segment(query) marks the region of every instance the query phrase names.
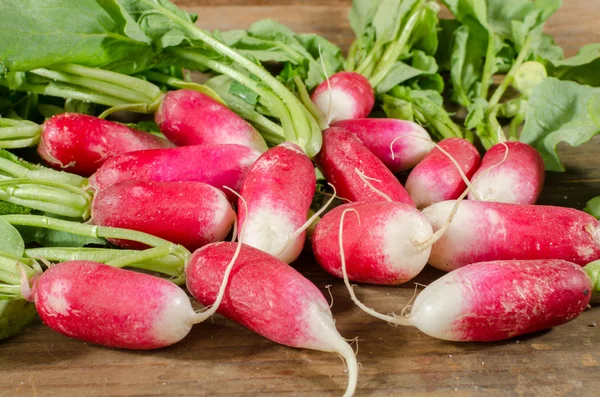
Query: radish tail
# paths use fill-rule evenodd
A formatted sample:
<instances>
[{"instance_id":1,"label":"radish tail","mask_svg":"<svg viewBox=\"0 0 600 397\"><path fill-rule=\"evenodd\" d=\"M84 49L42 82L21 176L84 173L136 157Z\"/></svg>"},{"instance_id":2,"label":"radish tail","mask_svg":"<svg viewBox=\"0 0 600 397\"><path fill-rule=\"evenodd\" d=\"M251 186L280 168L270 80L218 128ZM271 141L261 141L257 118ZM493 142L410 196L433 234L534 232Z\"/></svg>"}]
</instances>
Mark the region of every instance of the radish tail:
<instances>
[{"instance_id":1,"label":"radish tail","mask_svg":"<svg viewBox=\"0 0 600 397\"><path fill-rule=\"evenodd\" d=\"M352 208L350 208L343 211L341 215L340 222L338 239L341 261L341 267L343 275L344 284L346 285L352 301L362 310L374 317L390 323L401 325L412 325L409 318L400 317L392 313L392 315L386 315L378 312L373 309L368 307L361 302L356 296L348 278L345 257L343 247L343 229L344 219L347 212L353 212L357 215L360 225L360 217L357 211Z\"/></svg>"},{"instance_id":2,"label":"radish tail","mask_svg":"<svg viewBox=\"0 0 600 397\"><path fill-rule=\"evenodd\" d=\"M195 315L192 319L192 323L195 324L201 323L214 314L218 309L223 299L227 285L229 281L230 274L240 253L243 244L242 237L245 227L245 220L241 227L237 245L233 256L226 268L220 288L217 297L212 305L204 311L198 312ZM246 214L248 211L247 204L243 197L233 190L226 186L222 188L229 190L241 200L245 208Z\"/></svg>"},{"instance_id":3,"label":"radish tail","mask_svg":"<svg viewBox=\"0 0 600 397\"><path fill-rule=\"evenodd\" d=\"M453 163L462 179L469 188L471 183L466 175L465 175L457 161L454 158L454 157L439 145L424 138L420 136L409 134L411 135L405 135L399 136L393 140L390 144L391 158L395 161L395 153L393 149L394 143L401 138L410 137L426 141L432 144L446 156L447 156L449 160Z\"/></svg>"},{"instance_id":4,"label":"radish tail","mask_svg":"<svg viewBox=\"0 0 600 397\"><path fill-rule=\"evenodd\" d=\"M344 360L346 364L348 371L348 381L347 388L343 396L344 397L350 397L354 395L357 384L358 372L358 365L356 357L354 352L351 346L340 336L339 342L335 344L337 349L336 351Z\"/></svg>"},{"instance_id":5,"label":"radish tail","mask_svg":"<svg viewBox=\"0 0 600 397\"><path fill-rule=\"evenodd\" d=\"M359 177L373 192L382 197L386 200L390 202L394 201L387 195L374 187L369 181L381 182L380 180L368 177L361 171L357 168L355 168L355 172Z\"/></svg>"},{"instance_id":6,"label":"radish tail","mask_svg":"<svg viewBox=\"0 0 600 397\"><path fill-rule=\"evenodd\" d=\"M502 142L505 147L505 154L502 160L493 166L486 170L477 178L470 184L456 201L448 217L444 223L431 237L424 241L415 243L415 246L420 250L424 250L430 247L442 238L443 236L449 228L453 219L455 215L458 210L460 204L466 197L473 187L475 182L489 171L505 162L507 158L509 149L507 145Z\"/></svg>"}]
</instances>

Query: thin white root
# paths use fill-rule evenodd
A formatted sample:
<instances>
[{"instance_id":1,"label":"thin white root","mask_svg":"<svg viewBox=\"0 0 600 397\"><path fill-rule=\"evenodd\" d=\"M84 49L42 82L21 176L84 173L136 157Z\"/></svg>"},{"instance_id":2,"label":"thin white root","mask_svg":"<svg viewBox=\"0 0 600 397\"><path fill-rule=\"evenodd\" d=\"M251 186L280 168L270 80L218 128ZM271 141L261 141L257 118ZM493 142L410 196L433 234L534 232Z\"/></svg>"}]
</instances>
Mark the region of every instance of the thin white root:
<instances>
[{"instance_id":1,"label":"thin white root","mask_svg":"<svg viewBox=\"0 0 600 397\"><path fill-rule=\"evenodd\" d=\"M315 213L298 229L292 233L289 233L287 237L286 244L273 256L278 257L298 238L300 234L307 230L315 221L329 206L335 200L336 196L336 189L332 184L328 184L333 188L334 192L330 198L321 209Z\"/></svg>"},{"instance_id":2,"label":"thin white root","mask_svg":"<svg viewBox=\"0 0 600 397\"><path fill-rule=\"evenodd\" d=\"M426 141L430 143L444 154L453 164L456 168L464 183L469 187L471 183L466 175L465 175L457 161L454 158L454 157L439 145L423 137L411 134L406 134L408 135L403 135L396 138L392 141L390 145L390 149L392 154L392 160L396 159L395 158L395 153L393 149L393 146L396 141L402 138L409 137L418 139Z\"/></svg>"},{"instance_id":3,"label":"thin white root","mask_svg":"<svg viewBox=\"0 0 600 397\"><path fill-rule=\"evenodd\" d=\"M346 213L350 212L354 212L360 221L360 217L357 211L351 207L343 211L341 215L338 238L338 242L340 251L341 265L344 283L350 295L352 301L362 310L374 317L390 323L402 325L411 325L410 320L406 318L402 318L395 315L385 315L376 311L375 310L364 305L355 295L353 287L350 283L347 272L345 256L343 246L343 226Z\"/></svg>"},{"instance_id":4,"label":"thin white root","mask_svg":"<svg viewBox=\"0 0 600 397\"><path fill-rule=\"evenodd\" d=\"M467 188L456 201L449 216L441 227L429 238L421 242L415 242L413 243L417 249L422 251L427 249L440 240L449 228L461 202L463 201L479 179L494 168L497 167L506 161L509 150L508 146L503 142L500 143L505 146L505 154L502 160L486 170L475 179Z\"/></svg>"},{"instance_id":5,"label":"thin white root","mask_svg":"<svg viewBox=\"0 0 600 397\"><path fill-rule=\"evenodd\" d=\"M506 143L506 139L503 134L500 126L498 130L498 135L499 144L503 145L505 149L505 154L503 160L489 168L479 175L471 184L475 184L477 181L491 170L497 167L506 161L508 155L509 149ZM477 192L474 186L471 191L474 196L476 201L484 201L481 195Z\"/></svg>"},{"instance_id":6,"label":"thin white root","mask_svg":"<svg viewBox=\"0 0 600 397\"><path fill-rule=\"evenodd\" d=\"M369 181L373 181L381 183L381 181L377 179L366 176L364 173L357 168L355 168L355 172L359 177L373 192L382 197L386 200L390 202L394 201L386 194L382 192L373 186Z\"/></svg>"},{"instance_id":7,"label":"thin white root","mask_svg":"<svg viewBox=\"0 0 600 397\"><path fill-rule=\"evenodd\" d=\"M330 303L329 308L331 309L334 303L333 295L332 294L331 289L332 285L326 285L325 287L329 294L330 298Z\"/></svg>"},{"instance_id":8,"label":"thin white root","mask_svg":"<svg viewBox=\"0 0 600 397\"><path fill-rule=\"evenodd\" d=\"M234 219L234 223L233 226L231 242L235 242L238 237L237 230L238 216L236 212Z\"/></svg>"},{"instance_id":9,"label":"thin white root","mask_svg":"<svg viewBox=\"0 0 600 397\"><path fill-rule=\"evenodd\" d=\"M304 225L294 232L291 236L294 240L303 232L310 227L317 218L330 206L337 197L336 193L337 193L335 188L332 184L328 183L329 185L334 191L329 200L325 203L323 207L316 212L306 221ZM286 246L287 248L287 243Z\"/></svg>"},{"instance_id":10,"label":"thin white root","mask_svg":"<svg viewBox=\"0 0 600 397\"><path fill-rule=\"evenodd\" d=\"M339 344L339 350L336 352L342 357L346 364L348 372L348 381L347 388L343 396L344 397L351 397L354 395L356 388L358 376L358 363L354 351L350 345L342 339L340 339L344 342Z\"/></svg>"},{"instance_id":11,"label":"thin white root","mask_svg":"<svg viewBox=\"0 0 600 397\"><path fill-rule=\"evenodd\" d=\"M245 220L241 227L240 233L234 254L225 270L223 278L217 297L214 302L210 307L204 308L204 310L197 312L194 317L192 323L195 324L202 322L213 315L218 309L223 299L229 280L230 274L232 271L236 261L239 256L243 244L242 237L245 226ZM228 187L224 186L224 188L230 191L238 197L243 203L246 213L248 212L247 208L247 204L244 198L232 189Z\"/></svg>"},{"instance_id":12,"label":"thin white root","mask_svg":"<svg viewBox=\"0 0 600 397\"><path fill-rule=\"evenodd\" d=\"M403 308L401 312L401 317L409 317L412 310L413 305L412 304L416 297L418 292L418 287L423 284L415 283L415 288L414 293L410 300L409 301Z\"/></svg>"}]
</instances>

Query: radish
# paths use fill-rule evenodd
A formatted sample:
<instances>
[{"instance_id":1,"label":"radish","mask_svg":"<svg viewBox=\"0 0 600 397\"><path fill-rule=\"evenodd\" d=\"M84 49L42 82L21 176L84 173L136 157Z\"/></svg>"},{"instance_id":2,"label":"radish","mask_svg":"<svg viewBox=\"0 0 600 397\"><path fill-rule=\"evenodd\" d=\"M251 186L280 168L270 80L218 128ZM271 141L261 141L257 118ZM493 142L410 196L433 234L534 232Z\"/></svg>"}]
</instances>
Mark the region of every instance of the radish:
<instances>
[{"instance_id":1,"label":"radish","mask_svg":"<svg viewBox=\"0 0 600 397\"><path fill-rule=\"evenodd\" d=\"M422 208L441 201L457 199L467 187L458 170L457 164L467 178L471 178L479 167L481 158L476 148L467 140L460 138L447 138L438 143L439 147L447 153L443 153L437 146L411 171L406 182L406 188L417 207ZM456 160L456 164L450 160L447 154Z\"/></svg>"},{"instance_id":2,"label":"radish","mask_svg":"<svg viewBox=\"0 0 600 397\"><path fill-rule=\"evenodd\" d=\"M207 144L241 144L252 148L262 153L267 150L267 146L263 138L251 125L228 108L214 99L198 91L182 89L168 92L163 98L162 102L155 115L155 120L160 129L169 140L180 146Z\"/></svg>"},{"instance_id":3,"label":"radish","mask_svg":"<svg viewBox=\"0 0 600 397\"><path fill-rule=\"evenodd\" d=\"M64 113L52 117L43 124L41 137L38 147L38 154L52 167L69 171L84 176L88 176L92 174L111 156L131 151L175 147L172 143L164 139L151 134L133 129L124 125L84 114L70 113Z\"/></svg>"},{"instance_id":4,"label":"radish","mask_svg":"<svg viewBox=\"0 0 600 397\"><path fill-rule=\"evenodd\" d=\"M125 181L112 185L96 194L93 201L91 222L98 225L130 229L144 232L184 246L192 251L206 244L224 240L230 231L235 219L235 214L225 195L221 190L200 182L169 182ZM140 249L145 245L125 240L110 241L122 247Z\"/></svg>"},{"instance_id":5,"label":"radish","mask_svg":"<svg viewBox=\"0 0 600 397\"><path fill-rule=\"evenodd\" d=\"M374 91L369 82L365 77L360 74L352 72L338 72L322 83L316 88L311 97L312 100L325 117L328 124L342 120L364 118L369 115L374 105L375 101Z\"/></svg>"},{"instance_id":6,"label":"radish","mask_svg":"<svg viewBox=\"0 0 600 397\"><path fill-rule=\"evenodd\" d=\"M436 338L453 341L472 341L485 342L502 340L554 327L570 321L580 315L586 308L591 298L592 282L584 270L575 264L562 260L507 260L471 264L449 273L430 284L416 297L408 316L383 315L367 307L357 299L348 280L344 280L353 300L367 313L396 325L414 326L426 334Z\"/></svg>"},{"instance_id":7,"label":"radish","mask_svg":"<svg viewBox=\"0 0 600 397\"><path fill-rule=\"evenodd\" d=\"M229 144L218 145L203 145L164 149L147 150L128 153L112 157L90 178L90 186L97 190L102 190L115 183L130 180L140 180L162 182L191 181L203 182L218 188L226 186L236 191L240 189L248 171L258 157L260 153L246 146ZM230 192L226 192L227 197L231 199L235 197Z\"/></svg>"},{"instance_id":8,"label":"radish","mask_svg":"<svg viewBox=\"0 0 600 397\"><path fill-rule=\"evenodd\" d=\"M569 208L474 201L467 200L460 203L457 211L445 234L433 245L429 263L437 268L448 271L473 263L492 260L561 259L583 265L600 258L600 225L597 219L585 212ZM445 225L456 201L445 201L427 207L423 212L436 230Z\"/></svg>"},{"instance_id":9,"label":"radish","mask_svg":"<svg viewBox=\"0 0 600 397\"><path fill-rule=\"evenodd\" d=\"M480 167L473 177L473 187L467 198L472 200L491 201L524 204L535 204L542 190L545 177L544 164L541 155L530 145L519 142L507 142L493 145L484 156ZM496 166L505 155L507 145L508 147L508 156L502 164Z\"/></svg>"},{"instance_id":10,"label":"radish","mask_svg":"<svg viewBox=\"0 0 600 397\"><path fill-rule=\"evenodd\" d=\"M96 344L112 347L143 350L164 347L178 342L188 334L198 315L194 311L186 294L181 288L166 280L149 275L116 268L101 263L86 261L71 261L52 266L35 281L31 297L43 322L53 329L65 335Z\"/></svg>"},{"instance_id":11,"label":"radish","mask_svg":"<svg viewBox=\"0 0 600 397\"><path fill-rule=\"evenodd\" d=\"M432 247L421 247L420 243L432 238L433 232L429 221L415 208L406 204L389 202L348 203L337 207L326 214L318 224L312 237L312 245L315 258L321 267L335 277L342 278L340 246L331 242L337 241L342 215L345 211L354 210L358 216L347 217L343 227L343 248L345 254L348 278L353 281L365 283L390 285L403 283L415 277L425 267Z\"/></svg>"},{"instance_id":12,"label":"radish","mask_svg":"<svg viewBox=\"0 0 600 397\"><path fill-rule=\"evenodd\" d=\"M302 227L307 221L307 216L315 190L316 182L315 169L310 160L296 144L284 143L269 150L258 158L248 173L241 190L241 195L246 201L248 210L243 206L239 206L238 230L242 230L241 225L245 223L245 227L240 234L244 243L277 257L287 263L294 261L302 250L306 234Z\"/></svg>"},{"instance_id":13,"label":"radish","mask_svg":"<svg viewBox=\"0 0 600 397\"><path fill-rule=\"evenodd\" d=\"M70 261L54 265L41 275L33 279L34 283L32 291L25 280L22 288L24 298L34 302L40 317L45 324L64 335L103 346L141 350L160 348L179 342L188 334L192 326L205 320L215 312L221 301L221 294L212 302L212 306L203 312L195 312L185 292L172 282L150 275L122 269L91 261ZM224 279L220 281L224 288L230 270L239 252L237 250L227 266ZM162 250L162 246L151 250Z\"/></svg>"},{"instance_id":14,"label":"radish","mask_svg":"<svg viewBox=\"0 0 600 397\"><path fill-rule=\"evenodd\" d=\"M266 253L242 244L241 252L233 269L222 301L217 311L226 317L239 323L259 334L278 343L299 348L305 348L338 353L344 358L348 366L349 381L345 396L353 395L356 385L358 369L356 360L353 350L336 329L328 303L317 287L286 263ZM225 267L239 244L224 242L207 245L194 253L186 269L187 288L191 294L203 304L214 301Z\"/></svg>"},{"instance_id":15,"label":"radish","mask_svg":"<svg viewBox=\"0 0 600 397\"><path fill-rule=\"evenodd\" d=\"M331 126L342 128L356 135L366 147L394 173L400 172L411 168L421 161L432 149L431 138L425 129L414 122L396 119L381 119L371 118L369 119L353 119L336 122Z\"/></svg>"},{"instance_id":16,"label":"radish","mask_svg":"<svg viewBox=\"0 0 600 397\"><path fill-rule=\"evenodd\" d=\"M314 160L325 177L336 189L339 196L350 201L393 201L415 206L407 192L397 179L374 154L367 149L355 135L341 128L333 127L326 130L323 134L323 148Z\"/></svg>"}]
</instances>

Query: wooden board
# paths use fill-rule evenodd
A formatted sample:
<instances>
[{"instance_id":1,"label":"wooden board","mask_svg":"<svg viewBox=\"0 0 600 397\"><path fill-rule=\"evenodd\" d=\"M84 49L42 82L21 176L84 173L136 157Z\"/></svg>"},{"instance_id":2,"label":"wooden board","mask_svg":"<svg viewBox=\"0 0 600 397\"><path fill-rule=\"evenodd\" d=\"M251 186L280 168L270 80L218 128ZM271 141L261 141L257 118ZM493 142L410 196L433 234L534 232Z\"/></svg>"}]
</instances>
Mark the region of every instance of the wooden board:
<instances>
[{"instance_id":1,"label":"wooden board","mask_svg":"<svg viewBox=\"0 0 600 397\"><path fill-rule=\"evenodd\" d=\"M130 352L92 346L61 336L37 322L20 335L0 342L0 397L35 396L78 397L137 396L284 396L288 397L340 396L346 385L346 376L341 360L333 354L287 348L268 341L217 315L213 321L196 326L188 337L176 346L152 352ZM593 308L571 323L550 331L506 342L481 344L444 342L430 338L410 328L395 328L372 318L353 307L342 284L321 271L307 253L295 266L327 294L325 287L330 284L334 303L332 310L342 336L359 339L358 358L361 364L357 396L598 396L600 392L600 303L596 298ZM210 0L178 0L178 4L199 15L199 25L209 29L244 28L257 19L271 17L282 21L298 32L318 32L346 49L353 38L346 17L350 0L282 0L278 1ZM542 199L543 203L582 208L587 200L600 194L600 140L596 139L580 149L562 148L561 154L569 171L563 174L550 173ZM570 56L583 44L600 41L600 0L569 0L548 24L547 28ZM394 288L363 286L358 289L359 297L381 311L399 311L414 293L411 284ZM427 284L441 273L428 268L416 281Z\"/></svg>"}]
</instances>

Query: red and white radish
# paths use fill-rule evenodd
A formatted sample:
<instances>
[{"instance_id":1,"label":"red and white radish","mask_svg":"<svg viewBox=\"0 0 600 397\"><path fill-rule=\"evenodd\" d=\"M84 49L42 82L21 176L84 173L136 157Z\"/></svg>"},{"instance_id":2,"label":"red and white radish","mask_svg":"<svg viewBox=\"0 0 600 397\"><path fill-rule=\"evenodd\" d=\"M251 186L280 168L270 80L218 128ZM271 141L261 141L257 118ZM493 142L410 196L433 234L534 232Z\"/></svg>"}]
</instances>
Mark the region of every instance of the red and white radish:
<instances>
[{"instance_id":1,"label":"red and white radish","mask_svg":"<svg viewBox=\"0 0 600 397\"><path fill-rule=\"evenodd\" d=\"M230 144L202 145L165 149L146 150L128 153L110 158L90 179L90 186L97 190L102 190L116 183L129 180L140 180L162 182L192 181L203 182L218 188L226 186L236 191L240 189L248 171L258 157L260 153L246 146ZM232 200L236 197L227 191L226 195Z\"/></svg>"},{"instance_id":2,"label":"red and white radish","mask_svg":"<svg viewBox=\"0 0 600 397\"><path fill-rule=\"evenodd\" d=\"M507 142L493 145L483 157L480 168L473 176L473 187L467 198L471 200L491 201L524 204L535 204L542 190L545 177L544 164L540 154L530 145L519 142Z\"/></svg>"},{"instance_id":3,"label":"red and white radish","mask_svg":"<svg viewBox=\"0 0 600 397\"><path fill-rule=\"evenodd\" d=\"M65 335L92 343L110 347L145 350L168 346L178 342L188 334L192 326L198 319L185 292L180 288L167 280L149 275L112 267L104 264L87 261L71 261L54 265L35 280L31 297L43 322L53 329Z\"/></svg>"},{"instance_id":4,"label":"red and white radish","mask_svg":"<svg viewBox=\"0 0 600 397\"><path fill-rule=\"evenodd\" d=\"M322 83L316 88L311 97L312 101L325 117L326 122L330 124L337 121L351 119L362 118L366 118L370 113L373 108L375 101L374 91L368 80L360 74L352 72L338 72Z\"/></svg>"},{"instance_id":5,"label":"red and white radish","mask_svg":"<svg viewBox=\"0 0 600 397\"><path fill-rule=\"evenodd\" d=\"M247 204L247 209L243 206L239 207L238 229L244 243L277 257L287 263L294 261L302 250L305 239L305 231L300 229L307 221L307 216L315 190L316 182L315 169L310 160L299 147L291 143L284 143L269 150L258 158L248 173L241 190L241 195ZM245 223L243 231L241 226Z\"/></svg>"},{"instance_id":6,"label":"red and white radish","mask_svg":"<svg viewBox=\"0 0 600 397\"><path fill-rule=\"evenodd\" d=\"M368 118L369 119L353 119L336 122L331 126L342 128L356 135L366 147L394 173L410 169L419 163L433 148L431 138L425 129L413 122L404 120Z\"/></svg>"},{"instance_id":7,"label":"red and white radish","mask_svg":"<svg viewBox=\"0 0 600 397\"><path fill-rule=\"evenodd\" d=\"M423 247L421 243L432 238L433 232L429 221L415 208L406 204L389 202L345 204L337 207L326 214L317 225L312 238L312 245L315 258L322 268L335 277L342 278L340 247L337 243L342 214L346 211L353 210L357 216L347 216L343 226L343 246L349 280L357 282L390 285L403 283L415 277L425 267L432 247Z\"/></svg>"},{"instance_id":8,"label":"red and white radish","mask_svg":"<svg viewBox=\"0 0 600 397\"><path fill-rule=\"evenodd\" d=\"M433 245L429 263L437 268L448 271L473 263L485 261L519 259L561 259L583 265L600 258L600 225L597 219L585 212L569 208L475 201L466 200L460 203L454 217L444 235ZM446 224L456 201L444 201L428 207L423 212L436 231Z\"/></svg>"},{"instance_id":9,"label":"red and white radish","mask_svg":"<svg viewBox=\"0 0 600 397\"><path fill-rule=\"evenodd\" d=\"M399 202L414 206L413 202L408 193L393 174L386 167L355 135L341 128L333 127L323 132L323 147L314 160L325 177L335 188L339 196L352 202L361 201L390 201Z\"/></svg>"},{"instance_id":10,"label":"red and white radish","mask_svg":"<svg viewBox=\"0 0 600 397\"><path fill-rule=\"evenodd\" d=\"M125 181L112 185L96 194L92 203L91 222L97 225L124 228L144 232L184 246L192 251L206 244L225 240L235 221L235 213L226 197L222 191L202 182L169 182ZM111 241L122 247L138 249L143 248L141 244L125 240Z\"/></svg>"},{"instance_id":11,"label":"red and white radish","mask_svg":"<svg viewBox=\"0 0 600 397\"><path fill-rule=\"evenodd\" d=\"M125 125L88 115L73 113L63 113L48 119L42 126L42 132L37 152L52 167L85 176L93 174L109 157L123 153L139 150L168 148L176 146L167 140L142 131L136 130Z\"/></svg>"},{"instance_id":12,"label":"red and white radish","mask_svg":"<svg viewBox=\"0 0 600 397\"><path fill-rule=\"evenodd\" d=\"M383 315L367 307L356 299L350 284L346 283L353 299L361 308L376 317L398 325L413 326L432 337L453 341L487 342L507 339L561 325L579 316L586 308L591 298L592 282L584 270L578 265L562 260L506 260L471 264L446 274L426 287L415 299L408 316Z\"/></svg>"},{"instance_id":13,"label":"red and white radish","mask_svg":"<svg viewBox=\"0 0 600 397\"><path fill-rule=\"evenodd\" d=\"M169 140L180 146L207 144L238 144L247 146L262 153L267 150L267 146L263 138L250 124L228 108L214 99L197 91L181 89L169 92L164 96L160 106L155 115L155 120L160 129Z\"/></svg>"},{"instance_id":14,"label":"red and white radish","mask_svg":"<svg viewBox=\"0 0 600 397\"><path fill-rule=\"evenodd\" d=\"M217 311L226 317L239 323L259 334L278 343L299 348L305 348L337 353L345 359L348 367L349 381L345 396L353 395L356 385L358 369L356 360L353 350L336 329L328 303L317 287L286 263L262 251L243 245L233 269L221 303ZM187 287L191 294L203 304L213 303L226 266L239 244L224 242L207 245L194 253L186 269Z\"/></svg>"},{"instance_id":15,"label":"red and white radish","mask_svg":"<svg viewBox=\"0 0 600 397\"><path fill-rule=\"evenodd\" d=\"M464 192L467 186L458 170L458 165L467 178L471 178L479 167L481 158L476 148L467 140L460 138L448 138L439 142L438 147L434 148L411 172L408 177L405 186L418 208L423 208L435 203L442 201L456 199ZM448 154L455 160L456 164L449 159ZM442 152L441 147L446 153Z\"/></svg>"}]
</instances>

